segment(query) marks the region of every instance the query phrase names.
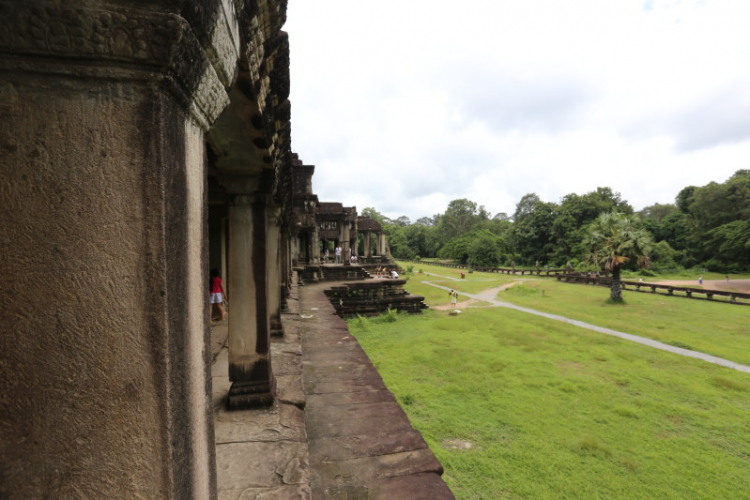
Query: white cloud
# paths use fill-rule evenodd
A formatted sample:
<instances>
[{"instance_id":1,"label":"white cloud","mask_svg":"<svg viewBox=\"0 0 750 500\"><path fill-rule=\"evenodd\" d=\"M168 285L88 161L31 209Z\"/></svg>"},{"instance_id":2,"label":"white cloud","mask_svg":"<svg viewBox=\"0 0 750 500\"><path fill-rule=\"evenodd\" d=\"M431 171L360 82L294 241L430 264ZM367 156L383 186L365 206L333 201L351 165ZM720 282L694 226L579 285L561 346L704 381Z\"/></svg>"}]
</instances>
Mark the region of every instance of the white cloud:
<instances>
[{"instance_id":1,"label":"white cloud","mask_svg":"<svg viewBox=\"0 0 750 500\"><path fill-rule=\"evenodd\" d=\"M750 3L743 0L654 0L640 3L629 0L467 0L460 3L437 0L385 0L375 3L352 0L290 1L288 15L291 50L293 148L306 162L317 165L313 186L322 199L363 207L372 206L392 217L405 214L413 220L444 211L450 199L469 198L494 212L511 212L524 193L535 192L545 201L557 201L570 192L583 193L605 185L622 194L635 208L672 201L682 187L727 179L738 168L750 168L750 41L744 21L750 18Z\"/></svg>"}]
</instances>

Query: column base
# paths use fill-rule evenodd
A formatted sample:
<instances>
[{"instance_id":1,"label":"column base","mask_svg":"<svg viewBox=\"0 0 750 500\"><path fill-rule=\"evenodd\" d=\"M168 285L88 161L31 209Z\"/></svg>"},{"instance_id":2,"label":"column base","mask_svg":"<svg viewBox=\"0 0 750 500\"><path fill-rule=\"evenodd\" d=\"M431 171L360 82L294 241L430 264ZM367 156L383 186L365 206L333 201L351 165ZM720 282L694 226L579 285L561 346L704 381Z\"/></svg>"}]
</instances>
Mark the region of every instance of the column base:
<instances>
[{"instance_id":1,"label":"column base","mask_svg":"<svg viewBox=\"0 0 750 500\"><path fill-rule=\"evenodd\" d=\"M276 386L274 378L271 381L262 383L250 382L233 382L229 392L227 403L228 410L237 410L261 408L273 405Z\"/></svg>"},{"instance_id":2,"label":"column base","mask_svg":"<svg viewBox=\"0 0 750 500\"><path fill-rule=\"evenodd\" d=\"M272 317L270 321L270 337L274 338L284 337L284 331L280 316L278 317Z\"/></svg>"}]
</instances>

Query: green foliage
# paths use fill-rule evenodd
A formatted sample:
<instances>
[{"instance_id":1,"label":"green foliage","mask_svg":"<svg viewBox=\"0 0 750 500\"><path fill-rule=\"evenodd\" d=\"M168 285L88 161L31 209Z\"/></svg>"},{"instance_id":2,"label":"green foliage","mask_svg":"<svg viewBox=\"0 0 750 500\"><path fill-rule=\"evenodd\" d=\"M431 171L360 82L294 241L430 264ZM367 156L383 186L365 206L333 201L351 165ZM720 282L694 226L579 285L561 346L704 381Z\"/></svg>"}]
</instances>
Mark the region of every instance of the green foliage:
<instances>
[{"instance_id":1,"label":"green foliage","mask_svg":"<svg viewBox=\"0 0 750 500\"><path fill-rule=\"evenodd\" d=\"M651 219L658 223L668 216L678 211L678 207L673 204L661 204L657 203L646 207L639 212L639 216L644 220Z\"/></svg>"},{"instance_id":2,"label":"green foliage","mask_svg":"<svg viewBox=\"0 0 750 500\"><path fill-rule=\"evenodd\" d=\"M501 262L503 253L505 246L503 239L487 230L483 230L474 234L469 249L467 263L473 267L498 267Z\"/></svg>"},{"instance_id":3,"label":"green foliage","mask_svg":"<svg viewBox=\"0 0 750 500\"><path fill-rule=\"evenodd\" d=\"M469 250L472 244L473 236L468 234L449 240L440 250L437 256L444 259L452 259L464 263L468 260L469 254Z\"/></svg>"},{"instance_id":4,"label":"green foliage","mask_svg":"<svg viewBox=\"0 0 750 500\"><path fill-rule=\"evenodd\" d=\"M633 214L633 208L619 194L608 187L601 187L582 195L570 192L557 203L543 201L537 194L529 193L519 200L512 218L503 212L492 216L479 203L466 199L451 200L444 213L419 218L414 224L405 215L392 220L369 206L361 213L378 221L383 225L392 253L396 258L409 259L420 257L449 259L467 263L474 253L477 267L494 261L501 265L545 265L562 266L570 260L580 270L591 251L585 244L589 226L602 213L614 212L627 215ZM653 204L642 209L640 228L650 233L657 244L653 249L652 260L659 268L691 267L701 263L706 267L729 272L750 269L749 225L750 217L750 170L739 170L724 183L712 182L705 186L687 186L679 192L674 204ZM500 252L482 251L474 242L485 230L500 238ZM636 267L632 261L624 267Z\"/></svg>"},{"instance_id":5,"label":"green foliage","mask_svg":"<svg viewBox=\"0 0 750 500\"><path fill-rule=\"evenodd\" d=\"M734 263L742 266L746 266L750 265L750 219L748 220L739 220L724 224L707 232L704 247L710 255L713 255L715 259L727 264Z\"/></svg>"},{"instance_id":6,"label":"green foliage","mask_svg":"<svg viewBox=\"0 0 750 500\"><path fill-rule=\"evenodd\" d=\"M653 245L650 256L652 262L660 267L676 267L675 259L678 253L671 247L667 241L661 241Z\"/></svg>"},{"instance_id":7,"label":"green foliage","mask_svg":"<svg viewBox=\"0 0 750 500\"><path fill-rule=\"evenodd\" d=\"M520 256L520 263L531 264L539 261L543 264L547 262L548 257L554 249L552 228L555 211L555 204L538 201L537 195L526 195L519 204L516 210L516 218L511 237L512 244L516 253Z\"/></svg>"},{"instance_id":8,"label":"green foliage","mask_svg":"<svg viewBox=\"0 0 750 500\"><path fill-rule=\"evenodd\" d=\"M617 269L630 260L636 260L639 267L648 267L649 260L648 256L652 243L650 235L638 227L636 221L616 212L602 213L588 228L588 232L586 236L585 245L589 252L589 259L601 265L603 269L610 271Z\"/></svg>"},{"instance_id":9,"label":"green foliage","mask_svg":"<svg viewBox=\"0 0 750 500\"><path fill-rule=\"evenodd\" d=\"M650 262L649 255L653 242L649 233L638 227L636 222L623 214L610 212L601 214L589 227L584 243L587 249L588 260L598 265L603 269L612 273L613 281L611 292L611 300L616 301L621 299L619 287L620 272L622 267L628 263L633 263L640 268L647 268Z\"/></svg>"}]
</instances>

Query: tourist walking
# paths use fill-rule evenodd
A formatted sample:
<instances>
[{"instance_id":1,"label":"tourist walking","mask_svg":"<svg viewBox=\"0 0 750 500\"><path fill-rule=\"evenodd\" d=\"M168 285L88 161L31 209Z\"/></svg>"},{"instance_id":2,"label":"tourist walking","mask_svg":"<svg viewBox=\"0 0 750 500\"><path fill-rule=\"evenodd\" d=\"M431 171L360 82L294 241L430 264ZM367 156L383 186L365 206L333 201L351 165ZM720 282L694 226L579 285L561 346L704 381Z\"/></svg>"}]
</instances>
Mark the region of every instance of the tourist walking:
<instances>
[{"instance_id":1,"label":"tourist walking","mask_svg":"<svg viewBox=\"0 0 750 500\"><path fill-rule=\"evenodd\" d=\"M212 269L210 273L210 292L209 311L210 319L213 319L214 315L214 310L218 308L220 321L224 321L226 317L226 313L223 304L224 300L227 298L223 288L223 283L219 273L218 269Z\"/></svg>"},{"instance_id":2,"label":"tourist walking","mask_svg":"<svg viewBox=\"0 0 750 500\"><path fill-rule=\"evenodd\" d=\"M457 302L458 294L455 290L451 289L449 293L451 304L451 308L455 308Z\"/></svg>"}]
</instances>

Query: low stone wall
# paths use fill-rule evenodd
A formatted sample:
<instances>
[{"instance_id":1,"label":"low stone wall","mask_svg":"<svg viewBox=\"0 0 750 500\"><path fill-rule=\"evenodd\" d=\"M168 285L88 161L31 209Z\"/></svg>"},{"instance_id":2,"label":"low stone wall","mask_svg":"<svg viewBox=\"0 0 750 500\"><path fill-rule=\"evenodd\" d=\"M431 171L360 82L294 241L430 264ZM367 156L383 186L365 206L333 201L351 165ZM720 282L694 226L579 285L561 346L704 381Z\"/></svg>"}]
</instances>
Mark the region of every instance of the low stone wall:
<instances>
[{"instance_id":1,"label":"low stone wall","mask_svg":"<svg viewBox=\"0 0 750 500\"><path fill-rule=\"evenodd\" d=\"M373 316L381 314L391 309L411 313L419 313L424 309L428 308L423 296L413 295L403 288L405 280L398 279L394 280L382 280L362 282L347 283L340 286L335 286L324 292L335 308L337 314L342 317L352 317L357 315L368 316Z\"/></svg>"},{"instance_id":2,"label":"low stone wall","mask_svg":"<svg viewBox=\"0 0 750 500\"><path fill-rule=\"evenodd\" d=\"M335 265L308 265L303 268L297 268L296 270L303 283L314 283L324 281L364 280L371 277L364 267L357 265L345 265L337 264Z\"/></svg>"}]
</instances>

